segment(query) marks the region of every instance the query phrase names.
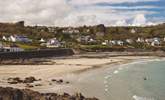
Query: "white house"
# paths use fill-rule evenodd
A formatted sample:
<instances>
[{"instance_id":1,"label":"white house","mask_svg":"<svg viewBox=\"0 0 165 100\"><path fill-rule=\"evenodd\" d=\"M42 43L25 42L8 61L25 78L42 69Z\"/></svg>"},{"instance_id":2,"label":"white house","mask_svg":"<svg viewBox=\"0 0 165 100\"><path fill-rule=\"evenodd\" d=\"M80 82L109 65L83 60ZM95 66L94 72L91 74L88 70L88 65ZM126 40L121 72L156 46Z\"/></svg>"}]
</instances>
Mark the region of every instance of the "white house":
<instances>
[{"instance_id":1,"label":"white house","mask_svg":"<svg viewBox=\"0 0 165 100\"><path fill-rule=\"evenodd\" d=\"M111 45L116 45L117 43L117 41L115 40L110 40L109 43Z\"/></svg>"},{"instance_id":2,"label":"white house","mask_svg":"<svg viewBox=\"0 0 165 100\"><path fill-rule=\"evenodd\" d=\"M3 35L2 40L7 41L7 39L5 35L4 37Z\"/></svg>"},{"instance_id":3,"label":"white house","mask_svg":"<svg viewBox=\"0 0 165 100\"><path fill-rule=\"evenodd\" d=\"M135 41L139 43L144 43L146 41L142 38L139 38Z\"/></svg>"},{"instance_id":4,"label":"white house","mask_svg":"<svg viewBox=\"0 0 165 100\"><path fill-rule=\"evenodd\" d=\"M87 35L89 36L82 36L78 38L77 39L78 42L87 42L85 43L89 42L93 42L95 40L90 37L92 36Z\"/></svg>"},{"instance_id":5,"label":"white house","mask_svg":"<svg viewBox=\"0 0 165 100\"><path fill-rule=\"evenodd\" d=\"M14 42L18 41L17 40L15 36L11 35L9 38L9 41Z\"/></svg>"},{"instance_id":6,"label":"white house","mask_svg":"<svg viewBox=\"0 0 165 100\"><path fill-rule=\"evenodd\" d=\"M159 38L153 38L153 40L151 44L151 46L159 46L161 43Z\"/></svg>"},{"instance_id":7,"label":"white house","mask_svg":"<svg viewBox=\"0 0 165 100\"><path fill-rule=\"evenodd\" d=\"M126 39L126 41L125 39L126 43L131 44L133 43L133 40L131 39Z\"/></svg>"},{"instance_id":8,"label":"white house","mask_svg":"<svg viewBox=\"0 0 165 100\"><path fill-rule=\"evenodd\" d=\"M102 42L102 45L108 45L109 44L109 40L104 40L106 41Z\"/></svg>"},{"instance_id":9,"label":"white house","mask_svg":"<svg viewBox=\"0 0 165 100\"><path fill-rule=\"evenodd\" d=\"M90 38L88 42L97 42L92 38Z\"/></svg>"},{"instance_id":10,"label":"white house","mask_svg":"<svg viewBox=\"0 0 165 100\"><path fill-rule=\"evenodd\" d=\"M54 48L62 46L61 45L61 43L55 38L53 38L49 40L48 41L46 44L47 47L50 48Z\"/></svg>"},{"instance_id":11,"label":"white house","mask_svg":"<svg viewBox=\"0 0 165 100\"><path fill-rule=\"evenodd\" d=\"M47 42L42 38L38 41L42 43Z\"/></svg>"},{"instance_id":12,"label":"white house","mask_svg":"<svg viewBox=\"0 0 165 100\"><path fill-rule=\"evenodd\" d=\"M6 52L20 52L25 50L15 45L12 46L7 46L3 47L3 51Z\"/></svg>"},{"instance_id":13,"label":"white house","mask_svg":"<svg viewBox=\"0 0 165 100\"><path fill-rule=\"evenodd\" d=\"M136 31L137 30L133 29L132 28L131 33L136 33Z\"/></svg>"},{"instance_id":14,"label":"white house","mask_svg":"<svg viewBox=\"0 0 165 100\"><path fill-rule=\"evenodd\" d=\"M152 39L148 39L150 38L146 39L145 40L146 43L150 43L154 40Z\"/></svg>"},{"instance_id":15,"label":"white house","mask_svg":"<svg viewBox=\"0 0 165 100\"><path fill-rule=\"evenodd\" d=\"M124 44L124 42L120 40L117 40L117 45L123 46Z\"/></svg>"},{"instance_id":16,"label":"white house","mask_svg":"<svg viewBox=\"0 0 165 100\"><path fill-rule=\"evenodd\" d=\"M156 40L152 42L151 45L152 46L160 46L160 42Z\"/></svg>"},{"instance_id":17,"label":"white house","mask_svg":"<svg viewBox=\"0 0 165 100\"><path fill-rule=\"evenodd\" d=\"M107 45L107 42L102 42L102 45Z\"/></svg>"}]
</instances>

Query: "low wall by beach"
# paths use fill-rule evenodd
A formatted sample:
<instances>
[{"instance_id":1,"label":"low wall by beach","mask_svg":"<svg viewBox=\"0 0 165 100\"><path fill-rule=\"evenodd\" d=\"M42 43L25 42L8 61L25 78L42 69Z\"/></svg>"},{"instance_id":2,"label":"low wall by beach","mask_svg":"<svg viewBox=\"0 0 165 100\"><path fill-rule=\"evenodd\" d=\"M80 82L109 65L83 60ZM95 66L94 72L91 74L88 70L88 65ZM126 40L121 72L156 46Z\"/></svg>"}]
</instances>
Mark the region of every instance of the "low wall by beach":
<instances>
[{"instance_id":1,"label":"low wall by beach","mask_svg":"<svg viewBox=\"0 0 165 100\"><path fill-rule=\"evenodd\" d=\"M29 51L15 52L0 52L0 58L1 60L10 59L24 59L37 58L52 57L68 56L75 54L74 53L72 49L46 49L42 50Z\"/></svg>"}]
</instances>

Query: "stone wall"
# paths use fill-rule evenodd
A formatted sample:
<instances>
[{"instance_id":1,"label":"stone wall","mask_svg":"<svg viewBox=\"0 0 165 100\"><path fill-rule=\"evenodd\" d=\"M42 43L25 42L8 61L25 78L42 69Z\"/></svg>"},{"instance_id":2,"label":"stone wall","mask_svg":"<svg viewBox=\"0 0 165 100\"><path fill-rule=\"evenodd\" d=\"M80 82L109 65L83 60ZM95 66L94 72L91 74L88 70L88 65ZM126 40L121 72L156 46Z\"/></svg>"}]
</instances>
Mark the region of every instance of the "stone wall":
<instances>
[{"instance_id":1,"label":"stone wall","mask_svg":"<svg viewBox=\"0 0 165 100\"><path fill-rule=\"evenodd\" d=\"M75 54L74 53L72 49L46 49L42 50L29 51L15 52L0 52L0 58L1 60L14 59L24 59L37 58L52 57L68 56Z\"/></svg>"}]
</instances>

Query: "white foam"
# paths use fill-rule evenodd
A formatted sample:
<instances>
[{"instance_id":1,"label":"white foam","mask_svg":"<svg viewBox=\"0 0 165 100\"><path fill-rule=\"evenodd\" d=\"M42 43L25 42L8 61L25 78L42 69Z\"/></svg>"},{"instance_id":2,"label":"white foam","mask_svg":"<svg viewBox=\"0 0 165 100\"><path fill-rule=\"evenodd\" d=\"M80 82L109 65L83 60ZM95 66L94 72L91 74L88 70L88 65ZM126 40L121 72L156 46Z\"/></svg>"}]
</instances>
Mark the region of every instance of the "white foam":
<instances>
[{"instance_id":1,"label":"white foam","mask_svg":"<svg viewBox=\"0 0 165 100\"><path fill-rule=\"evenodd\" d=\"M112 73L117 74L120 72L117 70L116 70Z\"/></svg>"},{"instance_id":2,"label":"white foam","mask_svg":"<svg viewBox=\"0 0 165 100\"><path fill-rule=\"evenodd\" d=\"M108 89L106 87L105 91L108 92Z\"/></svg>"},{"instance_id":3,"label":"white foam","mask_svg":"<svg viewBox=\"0 0 165 100\"><path fill-rule=\"evenodd\" d=\"M152 98L142 97L135 95L132 97L134 100L155 100Z\"/></svg>"},{"instance_id":4,"label":"white foam","mask_svg":"<svg viewBox=\"0 0 165 100\"><path fill-rule=\"evenodd\" d=\"M108 75L104 77L106 79L111 78L111 75Z\"/></svg>"}]
</instances>

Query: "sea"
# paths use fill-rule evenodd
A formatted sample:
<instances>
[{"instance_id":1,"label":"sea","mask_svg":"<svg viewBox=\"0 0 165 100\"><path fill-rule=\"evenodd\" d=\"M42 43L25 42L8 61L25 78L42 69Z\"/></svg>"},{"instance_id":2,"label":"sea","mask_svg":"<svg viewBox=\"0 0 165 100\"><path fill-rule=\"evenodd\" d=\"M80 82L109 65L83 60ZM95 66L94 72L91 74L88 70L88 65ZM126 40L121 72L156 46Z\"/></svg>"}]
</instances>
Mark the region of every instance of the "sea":
<instances>
[{"instance_id":1,"label":"sea","mask_svg":"<svg viewBox=\"0 0 165 100\"><path fill-rule=\"evenodd\" d=\"M107 66L101 69L91 70L93 71L88 71L84 73L76 75L74 74L68 74L66 78L66 80L70 80L72 84L64 89L68 92L81 92L83 95L91 97L96 97L100 99L101 100L165 100L165 60L155 59L151 59L153 60L143 60L133 61L132 63L126 64L114 65L110 67Z\"/></svg>"}]
</instances>

